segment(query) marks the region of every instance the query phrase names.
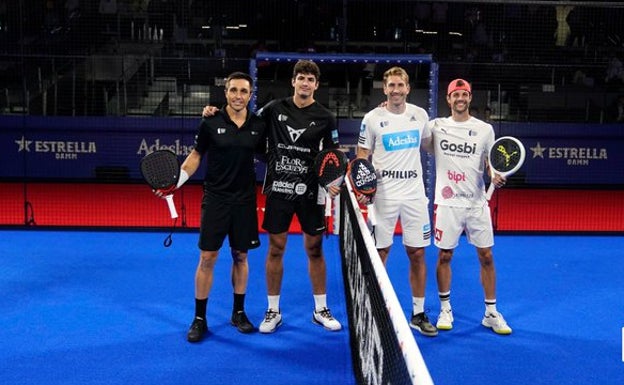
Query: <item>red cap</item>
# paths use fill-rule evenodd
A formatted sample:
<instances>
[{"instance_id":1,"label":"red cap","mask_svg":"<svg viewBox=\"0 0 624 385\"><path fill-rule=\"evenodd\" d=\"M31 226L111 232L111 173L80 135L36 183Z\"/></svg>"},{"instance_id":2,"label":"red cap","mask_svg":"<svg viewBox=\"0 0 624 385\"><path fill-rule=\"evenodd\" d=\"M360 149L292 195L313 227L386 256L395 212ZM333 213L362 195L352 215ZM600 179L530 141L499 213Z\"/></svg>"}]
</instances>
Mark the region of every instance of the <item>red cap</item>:
<instances>
[{"instance_id":1,"label":"red cap","mask_svg":"<svg viewBox=\"0 0 624 385\"><path fill-rule=\"evenodd\" d=\"M471 93L471 87L470 83L465 80L461 79L456 79L452 81L451 81L447 89L447 95L449 95L455 91L460 90L464 90L470 93Z\"/></svg>"}]
</instances>

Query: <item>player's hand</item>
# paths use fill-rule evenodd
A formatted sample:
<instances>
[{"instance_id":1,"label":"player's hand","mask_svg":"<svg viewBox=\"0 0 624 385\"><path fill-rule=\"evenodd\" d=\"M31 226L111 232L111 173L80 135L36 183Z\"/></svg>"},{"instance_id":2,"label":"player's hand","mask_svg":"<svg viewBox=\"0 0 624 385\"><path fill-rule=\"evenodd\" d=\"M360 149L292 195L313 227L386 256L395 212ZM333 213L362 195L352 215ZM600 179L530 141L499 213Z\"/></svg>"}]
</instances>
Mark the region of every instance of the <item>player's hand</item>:
<instances>
[{"instance_id":1,"label":"player's hand","mask_svg":"<svg viewBox=\"0 0 624 385\"><path fill-rule=\"evenodd\" d=\"M506 182L506 178L498 174L495 174L493 180L492 178L492 182L496 188L500 188L504 186Z\"/></svg>"},{"instance_id":2,"label":"player's hand","mask_svg":"<svg viewBox=\"0 0 624 385\"><path fill-rule=\"evenodd\" d=\"M155 195L159 197L164 199L167 196L173 194L173 192L178 188L175 186L170 187L165 189L158 189L152 190Z\"/></svg>"},{"instance_id":3,"label":"player's hand","mask_svg":"<svg viewBox=\"0 0 624 385\"><path fill-rule=\"evenodd\" d=\"M340 186L332 186L334 185L327 187L327 190L331 198L335 198L338 194L339 195L341 190Z\"/></svg>"},{"instance_id":4,"label":"player's hand","mask_svg":"<svg viewBox=\"0 0 624 385\"><path fill-rule=\"evenodd\" d=\"M208 105L204 107L202 114L203 117L209 117L214 116L219 109L217 107Z\"/></svg>"},{"instance_id":5,"label":"player's hand","mask_svg":"<svg viewBox=\"0 0 624 385\"><path fill-rule=\"evenodd\" d=\"M366 195L359 193L355 193L356 195L356 199L359 204L365 205L369 205L373 203L373 200L371 196Z\"/></svg>"}]
</instances>

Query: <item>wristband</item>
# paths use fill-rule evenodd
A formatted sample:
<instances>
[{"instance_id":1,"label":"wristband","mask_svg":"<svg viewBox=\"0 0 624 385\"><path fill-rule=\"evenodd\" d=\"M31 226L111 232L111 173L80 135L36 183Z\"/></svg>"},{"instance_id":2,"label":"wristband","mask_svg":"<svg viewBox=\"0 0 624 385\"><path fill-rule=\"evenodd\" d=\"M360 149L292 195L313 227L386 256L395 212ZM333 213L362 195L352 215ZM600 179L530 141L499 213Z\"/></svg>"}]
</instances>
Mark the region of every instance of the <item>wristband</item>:
<instances>
[{"instance_id":1,"label":"wristband","mask_svg":"<svg viewBox=\"0 0 624 385\"><path fill-rule=\"evenodd\" d=\"M189 178L189 176L187 172L181 169L180 174L176 187L177 188L179 189Z\"/></svg>"}]
</instances>

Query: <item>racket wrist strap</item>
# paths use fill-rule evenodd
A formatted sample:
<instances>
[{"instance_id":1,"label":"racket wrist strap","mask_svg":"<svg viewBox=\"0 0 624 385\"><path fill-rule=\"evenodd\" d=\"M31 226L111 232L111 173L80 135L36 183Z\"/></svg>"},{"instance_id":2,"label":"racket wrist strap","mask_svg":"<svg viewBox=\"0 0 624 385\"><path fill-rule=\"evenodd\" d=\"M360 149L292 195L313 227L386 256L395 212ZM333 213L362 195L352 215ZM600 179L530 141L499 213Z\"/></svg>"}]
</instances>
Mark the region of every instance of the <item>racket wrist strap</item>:
<instances>
[{"instance_id":1,"label":"racket wrist strap","mask_svg":"<svg viewBox=\"0 0 624 385\"><path fill-rule=\"evenodd\" d=\"M189 176L187 172L181 169L180 174L176 187L176 188L180 188L189 178Z\"/></svg>"}]
</instances>

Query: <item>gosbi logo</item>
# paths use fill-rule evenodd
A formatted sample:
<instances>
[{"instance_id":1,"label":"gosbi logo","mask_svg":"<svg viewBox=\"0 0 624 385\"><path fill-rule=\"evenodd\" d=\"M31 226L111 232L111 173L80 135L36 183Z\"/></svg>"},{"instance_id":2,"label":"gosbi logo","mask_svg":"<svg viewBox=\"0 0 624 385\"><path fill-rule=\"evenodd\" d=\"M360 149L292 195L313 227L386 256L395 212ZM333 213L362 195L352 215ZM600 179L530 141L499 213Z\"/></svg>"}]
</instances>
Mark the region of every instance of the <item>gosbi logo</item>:
<instances>
[{"instance_id":1,"label":"gosbi logo","mask_svg":"<svg viewBox=\"0 0 624 385\"><path fill-rule=\"evenodd\" d=\"M476 154L476 143L470 144L466 142L459 144L450 142L445 139L440 142L440 148L445 151L456 152L454 153L471 154Z\"/></svg>"}]
</instances>

